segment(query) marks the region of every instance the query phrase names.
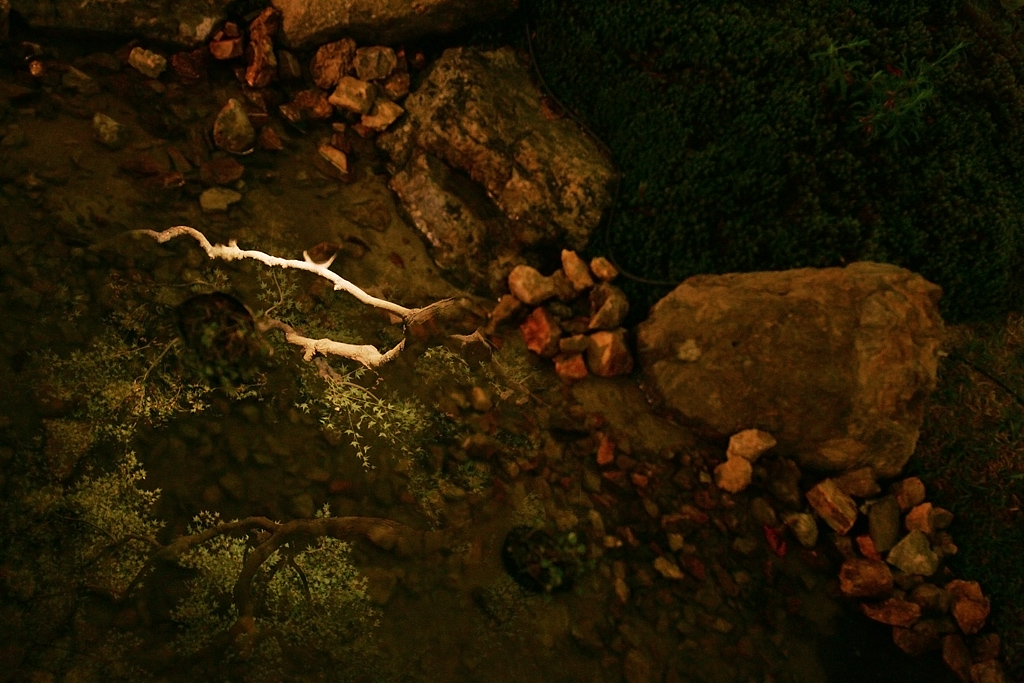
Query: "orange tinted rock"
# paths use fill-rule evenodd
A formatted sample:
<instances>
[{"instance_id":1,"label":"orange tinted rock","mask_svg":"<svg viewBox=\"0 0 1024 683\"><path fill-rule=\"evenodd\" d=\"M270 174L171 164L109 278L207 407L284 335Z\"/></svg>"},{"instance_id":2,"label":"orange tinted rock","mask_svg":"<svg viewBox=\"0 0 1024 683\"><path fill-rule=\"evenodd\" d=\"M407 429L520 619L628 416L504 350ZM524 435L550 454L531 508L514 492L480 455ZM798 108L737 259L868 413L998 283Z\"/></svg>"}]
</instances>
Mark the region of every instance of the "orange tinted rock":
<instances>
[{"instance_id":1,"label":"orange tinted rock","mask_svg":"<svg viewBox=\"0 0 1024 683\"><path fill-rule=\"evenodd\" d=\"M554 361L556 373L563 379L568 380L579 380L589 375L583 357L581 353L560 353L554 357Z\"/></svg>"},{"instance_id":2,"label":"orange tinted rock","mask_svg":"<svg viewBox=\"0 0 1024 683\"><path fill-rule=\"evenodd\" d=\"M945 589L951 595L952 612L955 619L962 632L969 635L977 633L983 626L990 612L990 600L983 595L979 584L974 581L953 580L946 584Z\"/></svg>"},{"instance_id":3,"label":"orange tinted rock","mask_svg":"<svg viewBox=\"0 0 1024 683\"><path fill-rule=\"evenodd\" d=\"M884 562L870 559L853 558L845 560L841 567L839 575L840 581L840 590L845 597L877 599L887 596L893 591L893 577L890 569Z\"/></svg>"},{"instance_id":4,"label":"orange tinted rock","mask_svg":"<svg viewBox=\"0 0 1024 683\"><path fill-rule=\"evenodd\" d=\"M880 603L861 603L861 610L869 619L892 626L911 627L921 618L921 608L916 604L896 597L892 597Z\"/></svg>"},{"instance_id":5,"label":"orange tinted rock","mask_svg":"<svg viewBox=\"0 0 1024 683\"><path fill-rule=\"evenodd\" d=\"M539 307L534 310L520 326L520 330L527 347L531 351L545 357L552 357L558 350L558 341L562 334L557 321L545 308Z\"/></svg>"},{"instance_id":6,"label":"orange tinted rock","mask_svg":"<svg viewBox=\"0 0 1024 683\"><path fill-rule=\"evenodd\" d=\"M607 377L628 374L633 370L634 361L625 341L626 331L622 328L612 331L598 331L589 336L590 342L586 354L586 360L589 370L594 374L601 377Z\"/></svg>"},{"instance_id":7,"label":"orange tinted rock","mask_svg":"<svg viewBox=\"0 0 1024 683\"><path fill-rule=\"evenodd\" d=\"M900 508L901 512L905 513L915 506L924 502L926 493L924 485L920 478L916 477L910 477L893 484L891 488L891 493L895 496Z\"/></svg>"},{"instance_id":8,"label":"orange tinted rock","mask_svg":"<svg viewBox=\"0 0 1024 683\"><path fill-rule=\"evenodd\" d=\"M266 87L277 74L277 62L273 42L273 37L280 25L280 12L272 7L267 7L250 23L249 30L250 57L245 74L245 81L251 87L257 88Z\"/></svg>"},{"instance_id":9,"label":"orange tinted rock","mask_svg":"<svg viewBox=\"0 0 1024 683\"><path fill-rule=\"evenodd\" d=\"M942 640L942 656L945 663L957 676L964 683L971 683L970 669L971 665L971 656L963 639L959 634L946 635Z\"/></svg>"},{"instance_id":10,"label":"orange tinted rock","mask_svg":"<svg viewBox=\"0 0 1024 683\"><path fill-rule=\"evenodd\" d=\"M913 507L906 515L904 521L907 531L918 530L926 534L931 534L933 531L931 520L932 510L932 504L929 502L924 502Z\"/></svg>"}]
</instances>

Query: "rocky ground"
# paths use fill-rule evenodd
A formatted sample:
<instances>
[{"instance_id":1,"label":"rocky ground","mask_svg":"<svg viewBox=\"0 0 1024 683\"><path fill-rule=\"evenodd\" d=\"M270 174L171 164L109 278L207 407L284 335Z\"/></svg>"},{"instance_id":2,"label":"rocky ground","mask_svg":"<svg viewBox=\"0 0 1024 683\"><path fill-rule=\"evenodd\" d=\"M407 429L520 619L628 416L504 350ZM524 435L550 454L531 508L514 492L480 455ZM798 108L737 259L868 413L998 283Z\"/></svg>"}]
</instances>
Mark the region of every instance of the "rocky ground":
<instances>
[{"instance_id":1,"label":"rocky ground","mask_svg":"<svg viewBox=\"0 0 1024 683\"><path fill-rule=\"evenodd\" d=\"M949 513L930 504L920 480L900 480L884 487L858 474L821 481L771 453L769 440L755 434L728 444L704 444L652 409L633 378L625 341L608 332L603 346L580 342L589 330L552 340L550 312L538 313L546 276L519 271L489 330L493 341L512 350L534 376L507 397L475 376L427 398L468 434L460 443L433 450L440 471L476 473L423 492L407 469L386 467L370 472L335 456L337 448L312 418L280 401L215 401L213 411L138 434L137 452L165 494L160 513L179 530L197 509L216 508L227 516L262 513L280 517L309 517L325 501L339 514L382 515L415 524L466 525L463 540L451 551L414 563L363 547L358 558L382 611L381 680L594 681L1000 681L999 639L983 629L989 606L976 583L956 580L940 562L957 548L947 533ZM401 102L429 61L422 52L340 43L300 54L274 53L274 65L242 52L239 26L223 26L207 47L172 54L144 46L73 43L44 36L18 36L10 43L0 78L0 199L3 222L4 385L25 385L33 351L69 352L95 337L108 324L106 315L156 303L175 306L188 294L181 286L211 276L201 255L185 246L169 249L124 239L127 230L189 224L211 237L292 256L326 242L341 254L334 269L366 289L412 307L463 293L439 277L420 236L397 211L373 137L401 116ZM574 589L539 597L512 582L501 556L512 528L540 525L558 547L547 549ZM561 320L608 315L607 328L619 325L613 268L563 255ZM70 680L66 662L40 648L4 649L3 680ZM6 430L62 419L62 408L37 395L35 403L13 406ZM260 296L251 270L226 269L234 296ZM132 627L138 613L77 626L77 632ZM384 371L385 383L412 383L409 364ZM161 646L152 646L145 660L169 681ZM296 296L329 299L310 279L299 282ZM263 89L270 69L283 86ZM549 588L558 583L550 571L539 575ZM903 547L885 563L880 553ZM19 603L7 585L4 600Z\"/></svg>"}]
</instances>

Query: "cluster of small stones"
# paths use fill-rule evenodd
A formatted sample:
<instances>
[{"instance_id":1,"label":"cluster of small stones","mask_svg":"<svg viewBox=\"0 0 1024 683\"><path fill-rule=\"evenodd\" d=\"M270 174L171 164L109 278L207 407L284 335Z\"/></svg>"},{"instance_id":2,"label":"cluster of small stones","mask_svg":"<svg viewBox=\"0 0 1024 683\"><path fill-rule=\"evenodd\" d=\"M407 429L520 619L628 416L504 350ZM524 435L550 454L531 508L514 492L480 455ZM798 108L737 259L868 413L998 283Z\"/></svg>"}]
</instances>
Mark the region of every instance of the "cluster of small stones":
<instances>
[{"instance_id":1,"label":"cluster of small stones","mask_svg":"<svg viewBox=\"0 0 1024 683\"><path fill-rule=\"evenodd\" d=\"M239 63L234 72L243 86L243 99L230 98L216 116L211 133L214 144L230 156L201 162L200 174L208 188L199 199L206 212L221 212L242 199L240 187L230 188L241 179L245 168L233 157L246 155L257 149L280 151L286 145L278 128L272 124L272 113L294 125L312 122L330 123L330 136L320 138L315 166L326 175L347 182L353 180L350 159L355 138L369 139L386 130L405 112L400 103L410 91L409 64L403 51L384 46L358 47L353 40L346 38L319 46L309 63L307 73L314 86L299 91L285 103L280 91L267 87L276 82L292 86L306 77L298 56L287 50L275 49L274 38L280 26L280 12L270 6L249 23L247 30L230 21L214 32L207 46L167 56L136 46L127 56L127 63L149 80L148 85L159 92L167 86L159 79L169 67L184 83L194 83L205 77L210 60ZM163 172L159 169L131 168L123 169L147 178L158 189L181 187L193 165L179 152L173 171ZM114 150L126 146L126 128L107 114L98 113L92 118L96 140ZM77 90L99 91L88 75L71 67L62 67L65 82L70 78ZM423 68L426 59L418 52L413 59L415 68Z\"/></svg>"},{"instance_id":2,"label":"cluster of small stones","mask_svg":"<svg viewBox=\"0 0 1024 683\"><path fill-rule=\"evenodd\" d=\"M561 253L562 267L550 276L544 276L531 266L519 265L508 276L509 295L503 296L491 314L488 329L491 333L499 323L522 317L528 307L532 307L519 327L529 351L553 361L555 370L560 377L569 381L579 380L591 374L603 377L629 374L635 363L626 341L626 329L621 326L630 306L624 291L610 283L619 273L608 260L602 257L593 258L589 266L573 251L563 249Z\"/></svg>"},{"instance_id":3,"label":"cluster of small stones","mask_svg":"<svg viewBox=\"0 0 1024 683\"><path fill-rule=\"evenodd\" d=\"M786 512L781 519L802 546L809 549L817 546L819 534L816 516L834 532L834 544L845 559L839 571L840 591L844 596L859 600L861 612L871 619L892 627L894 644L913 657L940 648L944 662L964 683L1000 683L1006 680L1000 657L1000 639L996 633L980 634L990 612L990 603L977 582L955 579L941 561L958 551L947 529L954 519L952 513L925 500L925 486L919 478L911 477L892 483L884 495L870 467L866 467L820 481L804 494L811 512ZM743 490L752 482L753 466L761 455L777 443L767 432L751 429L731 436L726 461L714 468L715 485L733 494Z\"/></svg>"}]
</instances>

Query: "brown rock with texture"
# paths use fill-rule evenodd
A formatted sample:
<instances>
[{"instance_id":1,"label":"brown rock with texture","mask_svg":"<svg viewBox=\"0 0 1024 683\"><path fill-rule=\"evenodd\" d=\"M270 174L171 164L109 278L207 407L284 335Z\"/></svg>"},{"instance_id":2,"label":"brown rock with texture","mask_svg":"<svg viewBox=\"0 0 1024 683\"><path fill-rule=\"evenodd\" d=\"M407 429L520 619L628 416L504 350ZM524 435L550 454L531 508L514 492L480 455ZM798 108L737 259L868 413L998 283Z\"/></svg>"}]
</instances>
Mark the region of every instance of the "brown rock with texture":
<instances>
[{"instance_id":1,"label":"brown rock with texture","mask_svg":"<svg viewBox=\"0 0 1024 683\"><path fill-rule=\"evenodd\" d=\"M914 507L924 502L926 494L924 485L920 478L916 477L909 477L893 484L890 489L890 493L895 496L901 512L905 513Z\"/></svg>"},{"instance_id":2,"label":"brown rock with texture","mask_svg":"<svg viewBox=\"0 0 1024 683\"><path fill-rule=\"evenodd\" d=\"M282 39L286 46L296 48L307 48L343 35L353 37L359 44L398 44L429 35L450 33L474 23L499 20L511 14L518 5L517 0L419 0L413 3L406 0L272 0L272 4L282 13Z\"/></svg>"},{"instance_id":3,"label":"brown rock with texture","mask_svg":"<svg viewBox=\"0 0 1024 683\"><path fill-rule=\"evenodd\" d=\"M997 660L993 659L977 663L971 664L971 677L972 683L1007 683L1007 678L1002 664Z\"/></svg>"},{"instance_id":4,"label":"brown rock with texture","mask_svg":"<svg viewBox=\"0 0 1024 683\"><path fill-rule=\"evenodd\" d=\"M621 328L616 330L595 332L589 336L590 342L586 354L586 363L591 373L600 377L608 377L629 374L633 368L633 358L626 343L626 330Z\"/></svg>"},{"instance_id":5,"label":"brown rock with texture","mask_svg":"<svg viewBox=\"0 0 1024 683\"><path fill-rule=\"evenodd\" d=\"M893 597L879 603L870 604L866 603L861 604L861 610L869 619L892 626L911 627L921 618L921 608L916 604L897 597Z\"/></svg>"},{"instance_id":6,"label":"brown rock with texture","mask_svg":"<svg viewBox=\"0 0 1024 683\"><path fill-rule=\"evenodd\" d=\"M858 512L855 503L848 495L841 491L832 479L825 479L807 492L806 496L809 503L814 510L833 530L842 535L847 533L856 521Z\"/></svg>"},{"instance_id":7,"label":"brown rock with texture","mask_svg":"<svg viewBox=\"0 0 1024 683\"><path fill-rule=\"evenodd\" d=\"M946 635L942 640L942 658L946 664L963 683L971 683L971 657L966 644L961 636L957 634Z\"/></svg>"},{"instance_id":8,"label":"brown rock with texture","mask_svg":"<svg viewBox=\"0 0 1024 683\"><path fill-rule=\"evenodd\" d=\"M845 597L875 599L888 596L893 590L893 577L889 568L884 562L868 559L852 558L844 561L840 569L840 590Z\"/></svg>"},{"instance_id":9,"label":"brown rock with texture","mask_svg":"<svg viewBox=\"0 0 1024 683\"><path fill-rule=\"evenodd\" d=\"M492 220L487 240L474 239L473 231L455 236L455 247L440 267L473 275L474 284L494 289L494 282L479 279L480 264L558 244L577 251L585 246L610 202L614 170L597 148L570 120L548 120L542 115L541 94L531 79L530 69L511 48L487 51L474 48L454 48L444 51L419 87L404 100L406 115L401 123L378 139L378 146L388 155L393 178L390 184L410 214L418 212L422 219L416 224L424 233L437 234L448 218L435 213L422 196L412 196L405 188L421 154L447 168L454 181L436 188L442 196L429 202L436 205L469 204L479 221Z\"/></svg>"},{"instance_id":10,"label":"brown rock with texture","mask_svg":"<svg viewBox=\"0 0 1024 683\"><path fill-rule=\"evenodd\" d=\"M245 81L251 87L258 88L267 87L277 74L277 62L273 42L273 38L280 25L280 13L272 7L267 7L249 25L249 53L248 64L245 74Z\"/></svg>"},{"instance_id":11,"label":"brown rock with texture","mask_svg":"<svg viewBox=\"0 0 1024 683\"><path fill-rule=\"evenodd\" d=\"M545 308L539 307L534 310L520 326L521 333L528 349L544 357L553 357L558 351L558 341L562 334L557 321Z\"/></svg>"},{"instance_id":12,"label":"brown rock with texture","mask_svg":"<svg viewBox=\"0 0 1024 683\"><path fill-rule=\"evenodd\" d=\"M353 58L356 52L356 43L348 38L325 44L319 47L310 64L310 71L315 84L323 90L330 90L335 87L343 76L347 75L351 68Z\"/></svg>"},{"instance_id":13,"label":"brown rock with texture","mask_svg":"<svg viewBox=\"0 0 1024 683\"><path fill-rule=\"evenodd\" d=\"M774 434L779 454L795 458L803 466L836 473L870 465L880 479L897 475L915 450L927 398L935 387L939 348L945 331L937 306L942 289L908 270L887 264L857 261L848 267L692 276L656 304L638 330L638 349L645 378L665 403L705 438L722 438L742 428L755 427ZM677 357L681 345L691 339L696 341L700 356Z\"/></svg>"},{"instance_id":14,"label":"brown rock with texture","mask_svg":"<svg viewBox=\"0 0 1024 683\"><path fill-rule=\"evenodd\" d=\"M974 581L953 580L946 584L945 589L950 594L953 616L963 633L970 635L980 631L989 615L991 606L989 598L983 596L979 583Z\"/></svg>"}]
</instances>

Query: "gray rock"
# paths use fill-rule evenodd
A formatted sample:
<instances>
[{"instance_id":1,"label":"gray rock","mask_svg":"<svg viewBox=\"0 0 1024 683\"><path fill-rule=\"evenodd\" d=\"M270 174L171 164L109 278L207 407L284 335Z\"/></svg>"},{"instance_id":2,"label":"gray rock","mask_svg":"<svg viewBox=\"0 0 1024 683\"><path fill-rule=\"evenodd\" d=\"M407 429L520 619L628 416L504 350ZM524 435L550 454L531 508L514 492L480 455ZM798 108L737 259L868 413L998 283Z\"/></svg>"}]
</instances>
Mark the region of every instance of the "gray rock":
<instances>
[{"instance_id":1,"label":"gray rock","mask_svg":"<svg viewBox=\"0 0 1024 683\"><path fill-rule=\"evenodd\" d=\"M140 38L154 39L186 47L205 42L209 37L214 26L226 19L225 7L230 4L228 0L133 0L129 3L122 0L91 0L87 2L64 0L0 0L0 17L5 14L4 8L7 4L33 27L100 31Z\"/></svg>"},{"instance_id":2,"label":"gray rock","mask_svg":"<svg viewBox=\"0 0 1024 683\"><path fill-rule=\"evenodd\" d=\"M927 399L934 389L944 325L937 308L942 289L906 269L883 263L855 262L846 267L692 276L656 304L638 330L637 345L645 380L683 420L706 438L720 439L746 428L762 429L777 438L777 453L796 459L800 465L825 472L841 472L871 465L879 479L897 476L915 449ZM700 356L685 362L678 358L678 349L691 338L698 343Z\"/></svg>"},{"instance_id":3,"label":"gray rock","mask_svg":"<svg viewBox=\"0 0 1024 683\"><path fill-rule=\"evenodd\" d=\"M875 548L878 552L883 553L891 549L897 542L901 529L900 511L895 497L890 495L881 498L871 504L868 510L869 533Z\"/></svg>"},{"instance_id":4,"label":"gray rock","mask_svg":"<svg viewBox=\"0 0 1024 683\"><path fill-rule=\"evenodd\" d=\"M280 11L282 16L282 38L285 45L294 48L305 48L346 35L363 44L394 44L431 34L447 34L476 22L497 20L509 15L515 10L518 4L517 0L422 0L416 3L405 0L272 0L272 5Z\"/></svg>"},{"instance_id":5,"label":"gray rock","mask_svg":"<svg viewBox=\"0 0 1024 683\"><path fill-rule=\"evenodd\" d=\"M939 558L933 551L926 535L922 532L914 530L910 532L891 549L886 559L889 564L908 574L919 574L923 576L930 576L937 571L939 564Z\"/></svg>"}]
</instances>

